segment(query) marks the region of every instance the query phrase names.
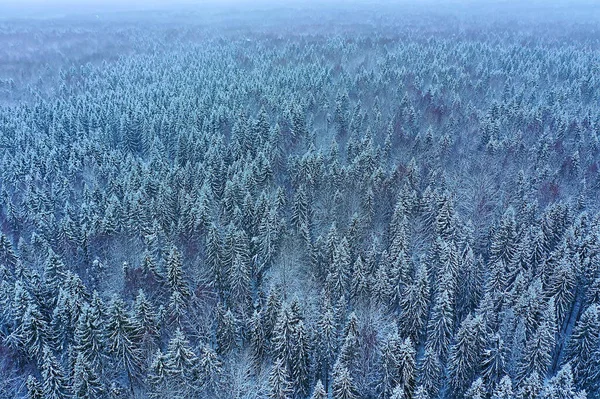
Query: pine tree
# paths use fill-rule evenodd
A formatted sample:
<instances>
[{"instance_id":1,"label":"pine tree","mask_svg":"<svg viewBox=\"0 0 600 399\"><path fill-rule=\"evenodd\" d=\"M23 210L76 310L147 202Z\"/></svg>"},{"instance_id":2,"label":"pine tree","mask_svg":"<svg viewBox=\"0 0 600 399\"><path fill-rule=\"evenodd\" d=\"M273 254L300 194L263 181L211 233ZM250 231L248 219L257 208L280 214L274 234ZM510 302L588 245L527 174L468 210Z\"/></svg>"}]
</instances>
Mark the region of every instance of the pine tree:
<instances>
[{"instance_id":1,"label":"pine tree","mask_svg":"<svg viewBox=\"0 0 600 399\"><path fill-rule=\"evenodd\" d=\"M528 340L517 374L518 379L522 380L531 373L536 372L541 376L546 375L552 359L552 353L555 343L556 326L555 307L553 298L548 303L540 325L533 336Z\"/></svg>"},{"instance_id":2,"label":"pine tree","mask_svg":"<svg viewBox=\"0 0 600 399\"><path fill-rule=\"evenodd\" d=\"M127 374L131 391L133 387L134 382L138 377L141 366L141 356L138 344L138 330L127 313L125 303L115 295L112 300L109 308L108 317L106 328L107 339L106 340L109 353L113 356L117 364L125 370Z\"/></svg>"},{"instance_id":3,"label":"pine tree","mask_svg":"<svg viewBox=\"0 0 600 399\"><path fill-rule=\"evenodd\" d=\"M496 333L488 341L486 348L483 353L482 366L482 375L488 387L494 386L499 381L502 376L506 374L507 369L506 365L507 353L504 343L500 335Z\"/></svg>"},{"instance_id":4,"label":"pine tree","mask_svg":"<svg viewBox=\"0 0 600 399\"><path fill-rule=\"evenodd\" d=\"M216 335L218 350L218 354L224 355L234 348L237 344L237 321L234 315L230 309L225 309L220 306L217 312L217 328Z\"/></svg>"},{"instance_id":5,"label":"pine tree","mask_svg":"<svg viewBox=\"0 0 600 399\"><path fill-rule=\"evenodd\" d=\"M481 316L472 317L470 314L461 324L455 338L455 342L450 349L448 368L450 379L450 383L455 393L460 394L467 389L475 374L480 361L481 353L483 349L485 332Z\"/></svg>"},{"instance_id":6,"label":"pine tree","mask_svg":"<svg viewBox=\"0 0 600 399\"><path fill-rule=\"evenodd\" d=\"M181 258L181 254L176 247L172 247L169 252L165 262L166 268L166 277L169 288L174 292L178 292L184 298L189 295L189 290L185 281L182 262Z\"/></svg>"},{"instance_id":7,"label":"pine tree","mask_svg":"<svg viewBox=\"0 0 600 399\"><path fill-rule=\"evenodd\" d=\"M164 356L164 361L168 384L172 386L176 391L186 394L194 390L198 368L198 358L191 348L185 336L181 330L177 329L169 341L167 350Z\"/></svg>"},{"instance_id":8,"label":"pine tree","mask_svg":"<svg viewBox=\"0 0 600 399\"><path fill-rule=\"evenodd\" d=\"M95 372L90 364L86 360L83 354L79 353L76 358L73 375L73 382L72 389L74 399L92 399L100 397L103 393L104 389L97 374Z\"/></svg>"},{"instance_id":9,"label":"pine tree","mask_svg":"<svg viewBox=\"0 0 600 399\"><path fill-rule=\"evenodd\" d=\"M290 399L292 396L292 389L290 380L287 372L287 368L284 363L283 359L277 358L274 363L269 376L269 382L268 399Z\"/></svg>"},{"instance_id":10,"label":"pine tree","mask_svg":"<svg viewBox=\"0 0 600 399\"><path fill-rule=\"evenodd\" d=\"M586 399L587 395L585 391L576 391L573 381L573 377L571 368L569 364L565 364L559 371L549 382L542 391L539 396L540 399Z\"/></svg>"},{"instance_id":11,"label":"pine tree","mask_svg":"<svg viewBox=\"0 0 600 399\"><path fill-rule=\"evenodd\" d=\"M354 399L358 398L358 393L353 380L348 370L345 366L338 364L334 369L333 378L332 399Z\"/></svg>"},{"instance_id":12,"label":"pine tree","mask_svg":"<svg viewBox=\"0 0 600 399\"><path fill-rule=\"evenodd\" d=\"M402 334L410 337L417 342L421 336L426 322L429 305L430 290L429 289L429 280L425 264L420 263L416 270L414 279L412 283L408 285L400 299L401 316L400 321L400 326Z\"/></svg>"},{"instance_id":13,"label":"pine tree","mask_svg":"<svg viewBox=\"0 0 600 399\"><path fill-rule=\"evenodd\" d=\"M320 379L316 381L316 383L312 394L310 398L311 399L327 399L327 393Z\"/></svg>"},{"instance_id":14,"label":"pine tree","mask_svg":"<svg viewBox=\"0 0 600 399\"><path fill-rule=\"evenodd\" d=\"M570 363L576 380L580 382L584 388L590 389L594 370L594 353L597 349L600 338L600 307L596 304L591 304L584 312L575 326L572 334L569 339L566 352L565 361Z\"/></svg>"},{"instance_id":15,"label":"pine tree","mask_svg":"<svg viewBox=\"0 0 600 399\"><path fill-rule=\"evenodd\" d=\"M217 395L222 386L223 365L216 352L212 348L205 344L201 346L199 357L198 368L202 391L206 394L211 395Z\"/></svg>"},{"instance_id":16,"label":"pine tree","mask_svg":"<svg viewBox=\"0 0 600 399\"><path fill-rule=\"evenodd\" d=\"M512 382L509 376L504 376L497 385L492 395L492 399L513 399L513 391Z\"/></svg>"},{"instance_id":17,"label":"pine tree","mask_svg":"<svg viewBox=\"0 0 600 399\"><path fill-rule=\"evenodd\" d=\"M68 397L68 384L63 370L56 358L48 346L44 346L41 365L41 374L43 379L42 388L44 399L63 399Z\"/></svg>"},{"instance_id":18,"label":"pine tree","mask_svg":"<svg viewBox=\"0 0 600 399\"><path fill-rule=\"evenodd\" d=\"M454 317L453 312L453 308L448 291L443 291L438 294L435 300L434 306L432 310L432 314L427 327L428 337L426 344L426 348L433 350L440 358L444 358L450 344L451 335L453 327L453 321Z\"/></svg>"},{"instance_id":19,"label":"pine tree","mask_svg":"<svg viewBox=\"0 0 600 399\"><path fill-rule=\"evenodd\" d=\"M21 326L20 333L20 339L31 357L35 359L41 359L44 346L49 344L49 327L43 316L38 308L35 304L30 304L25 312Z\"/></svg>"},{"instance_id":20,"label":"pine tree","mask_svg":"<svg viewBox=\"0 0 600 399\"><path fill-rule=\"evenodd\" d=\"M418 368L418 378L417 380L420 386L424 388L432 397L436 397L441 388L442 370L442 366L438 356L432 348L426 348L422 359Z\"/></svg>"},{"instance_id":21,"label":"pine tree","mask_svg":"<svg viewBox=\"0 0 600 399\"><path fill-rule=\"evenodd\" d=\"M44 399L44 393L41 385L37 379L33 376L29 375L26 382L27 395L27 399Z\"/></svg>"}]
</instances>

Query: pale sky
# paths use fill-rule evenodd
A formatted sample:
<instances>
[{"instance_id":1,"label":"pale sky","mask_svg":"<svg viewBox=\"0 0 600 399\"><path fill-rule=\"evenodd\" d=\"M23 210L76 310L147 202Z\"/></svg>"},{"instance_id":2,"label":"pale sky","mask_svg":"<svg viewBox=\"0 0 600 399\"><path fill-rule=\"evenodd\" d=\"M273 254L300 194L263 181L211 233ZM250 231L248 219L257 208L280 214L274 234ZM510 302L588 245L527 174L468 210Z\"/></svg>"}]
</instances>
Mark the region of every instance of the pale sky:
<instances>
[{"instance_id":1,"label":"pale sky","mask_svg":"<svg viewBox=\"0 0 600 399\"><path fill-rule=\"evenodd\" d=\"M534 5L535 10L551 9L568 11L575 3L586 6L587 10L596 11L596 6L600 11L600 0L0 0L0 19L15 16L25 16L30 15L43 16L55 14L107 12L114 11L162 9L166 8L173 9L183 6L223 6L227 7L244 6L259 6L263 7L289 5L300 6L305 6L329 4L338 7L351 7L352 3L379 5L403 4L431 6L442 5L453 8L462 6L488 9L496 7L505 11Z\"/></svg>"}]
</instances>

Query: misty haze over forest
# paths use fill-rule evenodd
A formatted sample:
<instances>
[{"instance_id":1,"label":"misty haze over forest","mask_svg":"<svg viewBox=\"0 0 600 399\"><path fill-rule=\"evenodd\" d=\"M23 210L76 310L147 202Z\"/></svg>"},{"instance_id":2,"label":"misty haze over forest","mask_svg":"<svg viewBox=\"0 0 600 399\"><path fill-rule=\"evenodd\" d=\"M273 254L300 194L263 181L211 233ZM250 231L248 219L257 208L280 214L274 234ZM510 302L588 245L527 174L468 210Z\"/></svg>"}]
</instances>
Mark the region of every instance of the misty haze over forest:
<instances>
[{"instance_id":1,"label":"misty haze over forest","mask_svg":"<svg viewBox=\"0 0 600 399\"><path fill-rule=\"evenodd\" d=\"M0 0L0 398L61 399L590 399L600 398L600 8L596 1L291 1L211 0L148 1Z\"/></svg>"}]
</instances>

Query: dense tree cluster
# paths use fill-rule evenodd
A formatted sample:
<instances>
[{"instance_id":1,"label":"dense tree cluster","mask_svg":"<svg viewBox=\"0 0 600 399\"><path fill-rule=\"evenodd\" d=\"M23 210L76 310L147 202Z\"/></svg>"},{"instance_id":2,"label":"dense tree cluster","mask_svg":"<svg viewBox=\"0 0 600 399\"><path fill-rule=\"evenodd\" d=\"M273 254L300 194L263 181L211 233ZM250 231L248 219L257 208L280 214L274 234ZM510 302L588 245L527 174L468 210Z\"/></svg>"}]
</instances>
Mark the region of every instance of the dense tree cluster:
<instances>
[{"instance_id":1,"label":"dense tree cluster","mask_svg":"<svg viewBox=\"0 0 600 399\"><path fill-rule=\"evenodd\" d=\"M64 69L50 82L54 92L32 90L26 101L0 108L0 386L2 396L35 399L151 398L388 399L582 399L600 395L600 130L599 51L584 36L569 44L536 24L537 37L518 30L462 30L452 37L398 20L393 29L314 35L250 31L243 37L178 38L157 53L133 54L99 65L88 64Z\"/></svg>"}]
</instances>

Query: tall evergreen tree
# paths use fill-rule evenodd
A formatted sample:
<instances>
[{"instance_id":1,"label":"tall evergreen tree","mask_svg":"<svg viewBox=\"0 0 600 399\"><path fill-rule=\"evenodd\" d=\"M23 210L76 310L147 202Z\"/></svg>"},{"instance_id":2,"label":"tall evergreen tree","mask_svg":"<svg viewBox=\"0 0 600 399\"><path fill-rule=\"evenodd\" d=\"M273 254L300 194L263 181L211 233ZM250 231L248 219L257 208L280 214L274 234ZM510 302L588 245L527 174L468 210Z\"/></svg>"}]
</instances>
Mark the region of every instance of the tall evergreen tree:
<instances>
[{"instance_id":1,"label":"tall evergreen tree","mask_svg":"<svg viewBox=\"0 0 600 399\"><path fill-rule=\"evenodd\" d=\"M429 299L430 295L429 280L426 267L422 262L417 268L413 282L407 286L403 294L400 299L401 316L400 321L400 325L403 335L411 337L416 343L421 336L427 320L427 315L429 307Z\"/></svg>"},{"instance_id":2,"label":"tall evergreen tree","mask_svg":"<svg viewBox=\"0 0 600 399\"><path fill-rule=\"evenodd\" d=\"M567 345L565 360L571 364L573 374L575 378L579 382L581 386L589 390L591 388L590 383L593 383L594 361L594 352L598 350L598 345L600 338L600 308L597 304L593 304L586 308L578 322L576 323Z\"/></svg>"},{"instance_id":3,"label":"tall evergreen tree","mask_svg":"<svg viewBox=\"0 0 600 399\"><path fill-rule=\"evenodd\" d=\"M555 345L556 321L554 300L552 298L548 303L540 325L533 336L527 342L517 374L518 378L522 380L533 372L537 372L541 376L546 375L552 360L552 353Z\"/></svg>"},{"instance_id":4,"label":"tall evergreen tree","mask_svg":"<svg viewBox=\"0 0 600 399\"><path fill-rule=\"evenodd\" d=\"M269 384L268 399L290 399L292 396L292 388L287 369L282 359L278 358L274 363L269 376Z\"/></svg>"},{"instance_id":5,"label":"tall evergreen tree","mask_svg":"<svg viewBox=\"0 0 600 399\"><path fill-rule=\"evenodd\" d=\"M568 364L561 368L557 374L553 377L541 392L539 396L540 399L586 399L587 395L585 391L577 391L575 387L574 387L572 371L570 365Z\"/></svg>"},{"instance_id":6,"label":"tall evergreen tree","mask_svg":"<svg viewBox=\"0 0 600 399\"><path fill-rule=\"evenodd\" d=\"M169 341L167 350L164 355L165 372L166 372L168 385L176 392L184 396L189 395L197 389L198 359L196 355L191 348L185 336L181 330L177 329Z\"/></svg>"},{"instance_id":7,"label":"tall evergreen tree","mask_svg":"<svg viewBox=\"0 0 600 399\"><path fill-rule=\"evenodd\" d=\"M69 397L68 383L66 379L64 371L54 355L48 346L44 346L41 364L41 374L43 379L42 386L43 397L50 399L63 399Z\"/></svg>"},{"instance_id":8,"label":"tall evergreen tree","mask_svg":"<svg viewBox=\"0 0 600 399\"><path fill-rule=\"evenodd\" d=\"M436 297L432 311L431 317L429 320L427 328L428 336L426 344L426 347L436 353L440 358L444 358L449 347L453 326L454 315L453 314L453 306L447 291L442 291Z\"/></svg>"},{"instance_id":9,"label":"tall evergreen tree","mask_svg":"<svg viewBox=\"0 0 600 399\"><path fill-rule=\"evenodd\" d=\"M218 395L222 386L222 381L221 377L223 372L223 366L222 362L215 351L210 347L204 343L201 348L199 356L198 367L199 378L201 382L201 388L204 393L208 395Z\"/></svg>"},{"instance_id":10,"label":"tall evergreen tree","mask_svg":"<svg viewBox=\"0 0 600 399\"><path fill-rule=\"evenodd\" d=\"M83 354L79 353L76 358L73 375L73 382L72 387L73 397L76 399L94 399L102 396L104 392L104 388L98 376L92 367L85 358Z\"/></svg>"},{"instance_id":11,"label":"tall evergreen tree","mask_svg":"<svg viewBox=\"0 0 600 399\"><path fill-rule=\"evenodd\" d=\"M44 399L44 394L42 386L36 378L35 376L29 375L26 382L27 394L27 399Z\"/></svg>"},{"instance_id":12,"label":"tall evergreen tree","mask_svg":"<svg viewBox=\"0 0 600 399\"><path fill-rule=\"evenodd\" d=\"M327 393L321 381L322 380L317 380L313 392L311 396L311 399L326 399L327 397Z\"/></svg>"},{"instance_id":13,"label":"tall evergreen tree","mask_svg":"<svg viewBox=\"0 0 600 399\"><path fill-rule=\"evenodd\" d=\"M169 252L165 261L166 269L166 277L169 288L174 292L178 292L183 297L189 296L189 291L184 276L181 254L177 248L172 247Z\"/></svg>"},{"instance_id":14,"label":"tall evergreen tree","mask_svg":"<svg viewBox=\"0 0 600 399\"><path fill-rule=\"evenodd\" d=\"M138 344L138 330L128 314L125 303L119 298L115 296L110 303L106 328L106 339L108 350L115 360L116 364L124 370L127 374L131 390L133 391L133 385L139 377L141 365L141 356Z\"/></svg>"},{"instance_id":15,"label":"tall evergreen tree","mask_svg":"<svg viewBox=\"0 0 600 399\"><path fill-rule=\"evenodd\" d=\"M354 384L353 378L351 376L348 370L345 366L338 364L334 369L333 377L332 398L337 399L356 399L358 396L357 390Z\"/></svg>"}]
</instances>

